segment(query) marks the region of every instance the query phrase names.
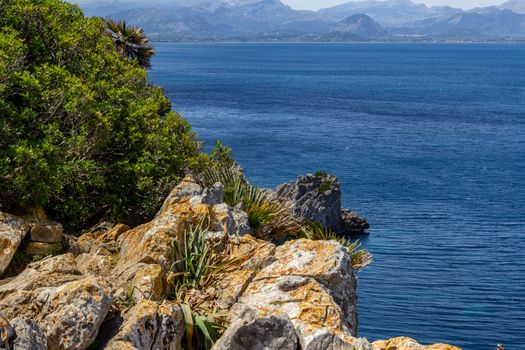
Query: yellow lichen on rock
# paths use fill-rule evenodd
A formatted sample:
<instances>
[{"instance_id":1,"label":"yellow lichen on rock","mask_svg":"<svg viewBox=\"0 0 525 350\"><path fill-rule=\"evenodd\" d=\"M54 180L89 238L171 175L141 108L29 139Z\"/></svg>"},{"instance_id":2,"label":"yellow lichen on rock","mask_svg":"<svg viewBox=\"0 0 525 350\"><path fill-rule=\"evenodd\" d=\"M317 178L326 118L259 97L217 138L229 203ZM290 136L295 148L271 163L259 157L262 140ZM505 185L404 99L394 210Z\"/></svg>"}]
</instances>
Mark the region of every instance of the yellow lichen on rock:
<instances>
[{"instance_id":1,"label":"yellow lichen on rock","mask_svg":"<svg viewBox=\"0 0 525 350\"><path fill-rule=\"evenodd\" d=\"M460 348L446 344L421 345L415 340L411 338L405 337L398 337L387 340L382 340L372 343L373 350L461 350Z\"/></svg>"}]
</instances>

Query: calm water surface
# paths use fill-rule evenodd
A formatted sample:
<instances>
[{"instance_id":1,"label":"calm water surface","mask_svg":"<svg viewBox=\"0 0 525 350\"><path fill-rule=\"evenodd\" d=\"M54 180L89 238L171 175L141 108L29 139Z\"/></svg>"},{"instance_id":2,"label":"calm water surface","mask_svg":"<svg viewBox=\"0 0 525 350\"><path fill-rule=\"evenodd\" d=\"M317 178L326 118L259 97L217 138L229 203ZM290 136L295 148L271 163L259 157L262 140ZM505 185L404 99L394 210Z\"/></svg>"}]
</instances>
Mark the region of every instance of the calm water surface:
<instances>
[{"instance_id":1,"label":"calm water surface","mask_svg":"<svg viewBox=\"0 0 525 350\"><path fill-rule=\"evenodd\" d=\"M494 349L498 342L506 343L508 349L525 349L525 45L257 44L187 44L159 43L151 77L153 82L164 86L175 108L189 119L198 133L210 145L218 138L233 148L235 157L244 167L250 179L257 185L271 187L308 172L324 170L337 174L342 182L345 205L367 216L373 227L364 243L375 256L374 265L359 274L360 335L373 339L407 335L424 342L448 342L470 349Z\"/></svg>"}]
</instances>

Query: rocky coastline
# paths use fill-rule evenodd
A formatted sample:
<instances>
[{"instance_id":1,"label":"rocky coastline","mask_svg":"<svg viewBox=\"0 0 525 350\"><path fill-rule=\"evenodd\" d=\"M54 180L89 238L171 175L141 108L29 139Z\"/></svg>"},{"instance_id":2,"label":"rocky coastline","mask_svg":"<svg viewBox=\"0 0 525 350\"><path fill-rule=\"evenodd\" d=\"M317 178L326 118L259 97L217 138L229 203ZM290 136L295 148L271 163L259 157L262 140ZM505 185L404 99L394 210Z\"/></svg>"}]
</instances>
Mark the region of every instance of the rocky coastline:
<instances>
[{"instance_id":1,"label":"rocky coastline","mask_svg":"<svg viewBox=\"0 0 525 350\"><path fill-rule=\"evenodd\" d=\"M42 211L36 210L24 218L0 212L0 350L22 350L149 349L153 350L188 349L188 303L203 309L225 312L222 335L211 348L217 350L263 349L317 350L331 349L380 350L455 350L460 348L443 344L425 346L405 337L370 342L358 335L357 280L352 263L352 253L345 245L333 240L312 240L297 236L280 242L258 238L248 215L241 205L232 206L225 203L225 188L220 182L207 187L200 180L188 176L172 190L157 214L151 221L133 228L121 223L103 223L77 237L64 233L61 224L49 221ZM367 221L349 210L341 209L340 181L334 176L318 173L300 177L295 181L280 186L270 195L289 205L290 212L297 222L314 221L342 235L362 234L369 226ZM213 243L212 247L235 263L213 273L214 285L205 289L194 289L182 302L172 287L180 275L179 247L186 246L188 238L204 220L207 224L204 239Z\"/></svg>"}]
</instances>

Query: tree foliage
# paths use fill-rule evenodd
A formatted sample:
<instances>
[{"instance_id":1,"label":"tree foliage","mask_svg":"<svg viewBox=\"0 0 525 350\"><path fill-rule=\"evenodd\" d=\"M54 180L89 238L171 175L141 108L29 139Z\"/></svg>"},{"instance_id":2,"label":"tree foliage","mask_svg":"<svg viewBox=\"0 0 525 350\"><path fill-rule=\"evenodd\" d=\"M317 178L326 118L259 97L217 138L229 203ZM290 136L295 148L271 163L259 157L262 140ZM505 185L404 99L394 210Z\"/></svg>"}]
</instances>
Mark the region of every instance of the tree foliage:
<instances>
[{"instance_id":1,"label":"tree foliage","mask_svg":"<svg viewBox=\"0 0 525 350\"><path fill-rule=\"evenodd\" d=\"M208 157L200 153L200 146L186 121L171 110L171 106L162 89L148 84L147 76L137 60L124 59L108 35L102 19L84 17L78 6L55 0L0 0L0 204L5 210L32 207L43 207L55 218L70 226L78 227L102 218L123 219L137 223L152 215L173 184L179 180L186 171L198 169L209 161Z\"/></svg>"}]
</instances>

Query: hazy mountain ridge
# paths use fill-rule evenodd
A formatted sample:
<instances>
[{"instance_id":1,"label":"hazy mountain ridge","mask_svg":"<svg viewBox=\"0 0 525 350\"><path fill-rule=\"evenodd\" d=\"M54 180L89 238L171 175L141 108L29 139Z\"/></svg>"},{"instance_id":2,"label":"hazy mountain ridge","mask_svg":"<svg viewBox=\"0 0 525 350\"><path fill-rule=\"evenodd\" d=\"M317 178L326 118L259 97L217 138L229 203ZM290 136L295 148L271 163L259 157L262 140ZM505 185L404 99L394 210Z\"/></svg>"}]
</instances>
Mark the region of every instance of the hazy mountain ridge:
<instances>
[{"instance_id":1,"label":"hazy mountain ridge","mask_svg":"<svg viewBox=\"0 0 525 350\"><path fill-rule=\"evenodd\" d=\"M109 1L79 3L88 15L121 18L141 27L155 40L191 41L196 40L327 41L359 41L380 40L389 41L508 40L525 40L525 0L511 0L501 5L475 9L468 11L446 6L429 6L414 3L410 0L388 0L384 1L370 0L348 3L317 11L297 11L284 4L279 0L176 0L167 2L166 0L141 1L121 3L117 0Z\"/></svg>"}]
</instances>

